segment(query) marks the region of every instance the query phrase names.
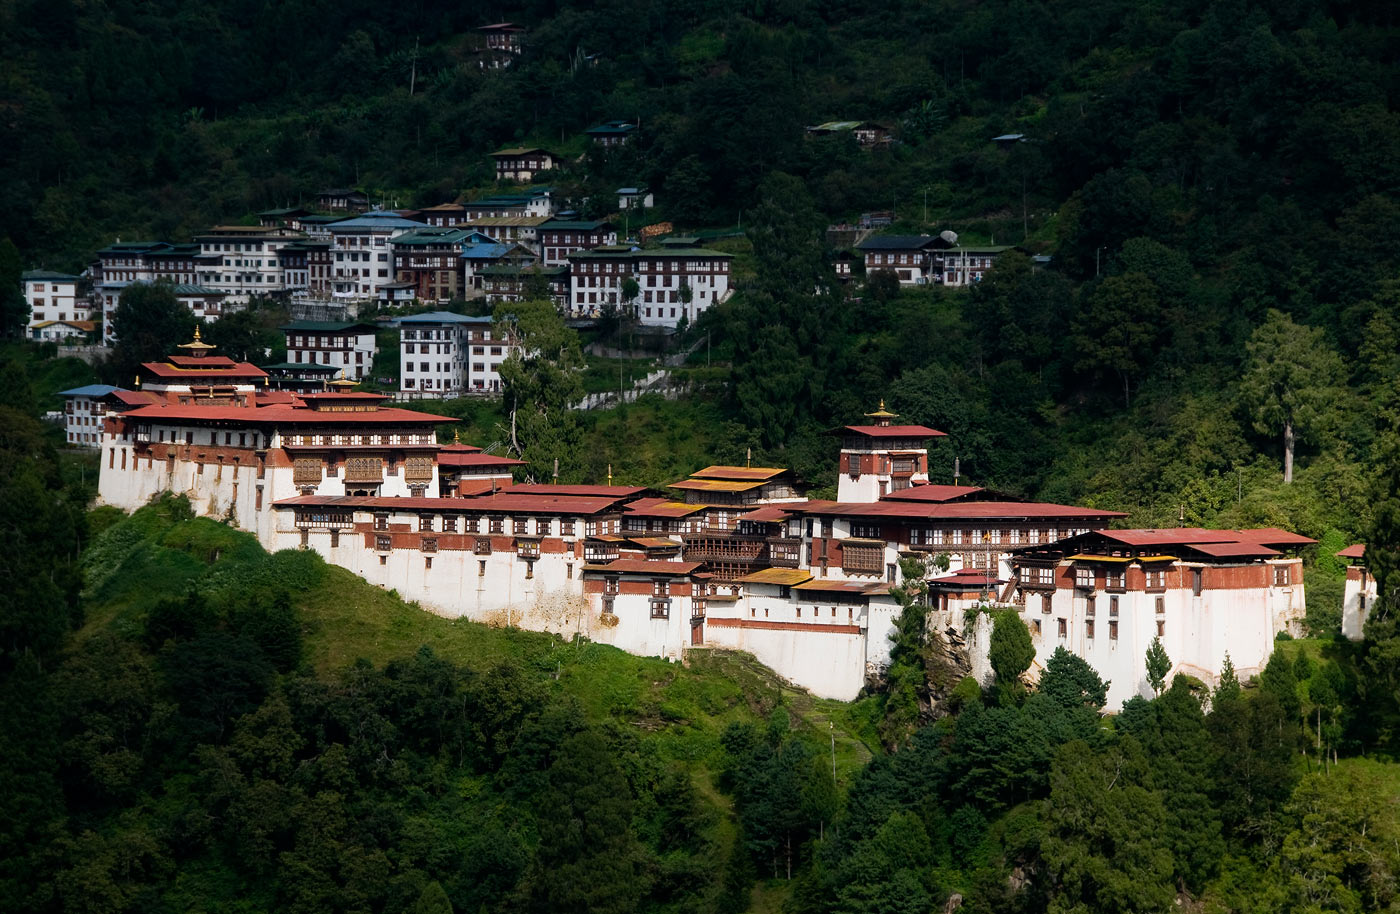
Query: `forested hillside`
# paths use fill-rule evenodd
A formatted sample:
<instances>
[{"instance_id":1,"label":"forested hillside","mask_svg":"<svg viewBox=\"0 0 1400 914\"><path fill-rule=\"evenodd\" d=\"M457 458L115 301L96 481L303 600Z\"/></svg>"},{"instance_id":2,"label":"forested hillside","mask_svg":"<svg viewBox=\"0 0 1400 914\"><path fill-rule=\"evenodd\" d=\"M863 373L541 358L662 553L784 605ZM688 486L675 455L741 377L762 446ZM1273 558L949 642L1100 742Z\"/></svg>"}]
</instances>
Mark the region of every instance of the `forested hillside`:
<instances>
[{"instance_id":1,"label":"forested hillside","mask_svg":"<svg viewBox=\"0 0 1400 914\"><path fill-rule=\"evenodd\" d=\"M565 200L598 215L620 184L647 184L678 228L738 227L735 297L686 332L713 365L693 399L523 421L525 457L540 467L559 457L561 480L661 483L713 460L790 466L819 493L835 479L833 426L886 403L906 418L948 431L933 451L933 473L1029 496L1124 510L1131 525L1278 525L1321 540L1307 560L1309 642L1282 642L1259 680L1207 690L1183 678L1103 719L1103 682L1084 663L1057 654L1036 690L1022 685L1029 635L999 617L993 634L997 683L940 682L936 647L911 616L902 621L888 682L851 707L820 706L780 690L740 659L687 671L541 635L463 630L298 554L265 555L250 540L167 499L126 520L86 511L94 469L57 452L32 414L77 368L4 349L0 374L0 518L7 532L0 638L0 909L31 912L304 911L929 912L959 895L967 912L1374 911L1400 906L1400 787L1392 760L1400 749L1400 201L1400 9L1391 3L946 0L876 4L783 0L490 4L0 0L0 190L21 266L75 270L114 236L174 238L350 185L391 206L431 205L492 187L489 152L508 143L544 144L572 159L552 182ZM825 226L892 208L893 229L1020 245L970 290L900 289L877 274L834 283ZM1337 641L1342 567L1334 551L1360 540L1382 586L1365 642ZM508 18L529 29L524 55L507 71L478 67L475 27ZM887 122L898 142L882 149L805 135L804 126L838 118ZM608 155L588 149L579 131L615 116L639 119L636 142ZM501 420L494 403L445 404L488 436Z\"/></svg>"}]
</instances>

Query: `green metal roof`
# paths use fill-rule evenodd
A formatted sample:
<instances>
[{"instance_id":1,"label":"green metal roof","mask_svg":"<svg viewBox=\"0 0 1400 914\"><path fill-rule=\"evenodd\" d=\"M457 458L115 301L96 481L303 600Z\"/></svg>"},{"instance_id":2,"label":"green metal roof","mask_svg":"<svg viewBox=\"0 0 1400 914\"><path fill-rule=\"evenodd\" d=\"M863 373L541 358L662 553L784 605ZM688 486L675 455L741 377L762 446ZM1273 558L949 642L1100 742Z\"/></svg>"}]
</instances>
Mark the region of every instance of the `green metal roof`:
<instances>
[{"instance_id":1,"label":"green metal roof","mask_svg":"<svg viewBox=\"0 0 1400 914\"><path fill-rule=\"evenodd\" d=\"M73 275L51 271L39 270L23 272L21 278L24 281L76 281L80 278Z\"/></svg>"},{"instance_id":2,"label":"green metal roof","mask_svg":"<svg viewBox=\"0 0 1400 914\"><path fill-rule=\"evenodd\" d=\"M568 275L569 270L568 266L543 267L507 265L493 265L476 270L476 275L493 276L518 276L524 274L536 274L548 277Z\"/></svg>"},{"instance_id":3,"label":"green metal roof","mask_svg":"<svg viewBox=\"0 0 1400 914\"><path fill-rule=\"evenodd\" d=\"M341 366L304 363L284 362L259 366L266 371L304 371L316 373L334 373L341 370Z\"/></svg>"},{"instance_id":4,"label":"green metal roof","mask_svg":"<svg viewBox=\"0 0 1400 914\"><path fill-rule=\"evenodd\" d=\"M360 327L367 328L372 332L378 329L378 325L368 322L361 322L355 321L347 322L299 321L295 321L278 328L283 331L303 332L337 332Z\"/></svg>"},{"instance_id":5,"label":"green metal roof","mask_svg":"<svg viewBox=\"0 0 1400 914\"><path fill-rule=\"evenodd\" d=\"M613 259L635 257L643 257L663 259L681 256L696 257L733 258L732 254L705 248L634 249L617 246L602 246L591 250L574 252L569 255L570 258L588 258Z\"/></svg>"},{"instance_id":6,"label":"green metal roof","mask_svg":"<svg viewBox=\"0 0 1400 914\"><path fill-rule=\"evenodd\" d=\"M609 220L551 220L539 226L541 230L559 230L594 231L606 227L612 227L613 223Z\"/></svg>"}]
</instances>

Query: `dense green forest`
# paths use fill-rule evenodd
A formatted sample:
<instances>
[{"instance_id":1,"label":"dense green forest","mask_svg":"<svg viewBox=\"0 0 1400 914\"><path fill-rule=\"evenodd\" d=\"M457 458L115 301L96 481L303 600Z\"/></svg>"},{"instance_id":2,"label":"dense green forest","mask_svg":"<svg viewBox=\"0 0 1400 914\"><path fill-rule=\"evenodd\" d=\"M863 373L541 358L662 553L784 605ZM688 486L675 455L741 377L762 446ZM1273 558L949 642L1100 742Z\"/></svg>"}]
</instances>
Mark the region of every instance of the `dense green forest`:
<instances>
[{"instance_id":1,"label":"dense green forest","mask_svg":"<svg viewBox=\"0 0 1400 914\"><path fill-rule=\"evenodd\" d=\"M86 510L96 469L58 450L34 416L86 369L8 347L0 358L0 520L8 534L0 634L0 909L22 911L661 911L927 912L960 895L966 911L1376 911L1400 906L1400 641L1394 592L1400 547L1400 119L1400 7L1381 3L1107 0L890 3L720 2L489 4L0 0L0 188L8 202L0 278L32 266L75 270L112 237L176 237L349 184L397 206L430 205L491 186L488 152L504 143L541 143L579 159L553 181L567 201L595 211L619 183L651 185L663 216L686 228L740 225L737 295L686 332L712 363L692 397L522 424L526 458L541 468L560 456L562 478L663 483L708 462L753 456L829 487L836 462L827 429L886 401L906 418L944 429L933 472L1023 495L1125 510L1132 525L1280 525L1320 539L1307 567L1309 641L1282 642L1260 680L1205 692L1182 679L1104 719L1097 674L1064 655L1027 691L1024 629L996 620L997 685L943 681L937 644L905 618L887 685L849 707L786 692L740 658L715 658L686 669L541 636L444 623L304 554L265 555L251 540L168 499L127 518ZM973 290L898 290L877 274L836 289L822 229L868 210L892 210L898 231L943 231L1019 245ZM1342 569L1331 553L1361 540L1383 589L1363 643L1335 641ZM473 28L505 17L530 29L522 59L503 73L477 68ZM900 142L868 152L841 138L807 140L802 126L839 117L888 122ZM580 130L611 117L639 118L638 141L613 154L586 151ZM501 405L447 404L483 442L498 434ZM241 316L213 333L231 351L276 324Z\"/></svg>"}]
</instances>

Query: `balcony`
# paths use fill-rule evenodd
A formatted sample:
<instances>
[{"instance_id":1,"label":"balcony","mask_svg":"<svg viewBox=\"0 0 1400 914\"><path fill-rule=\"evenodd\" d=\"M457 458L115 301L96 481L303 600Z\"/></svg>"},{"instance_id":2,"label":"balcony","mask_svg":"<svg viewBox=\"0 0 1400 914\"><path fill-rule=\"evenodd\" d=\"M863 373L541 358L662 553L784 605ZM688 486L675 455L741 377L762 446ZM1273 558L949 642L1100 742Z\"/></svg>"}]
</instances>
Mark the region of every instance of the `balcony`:
<instances>
[{"instance_id":1,"label":"balcony","mask_svg":"<svg viewBox=\"0 0 1400 914\"><path fill-rule=\"evenodd\" d=\"M691 534L683 537L683 553L686 561L702 561L757 562L767 553L768 540L762 536Z\"/></svg>"},{"instance_id":2,"label":"balcony","mask_svg":"<svg viewBox=\"0 0 1400 914\"><path fill-rule=\"evenodd\" d=\"M801 538L769 537L766 541L768 545L768 558L769 564L775 567L794 568L799 567L801 558L802 542Z\"/></svg>"}]
</instances>

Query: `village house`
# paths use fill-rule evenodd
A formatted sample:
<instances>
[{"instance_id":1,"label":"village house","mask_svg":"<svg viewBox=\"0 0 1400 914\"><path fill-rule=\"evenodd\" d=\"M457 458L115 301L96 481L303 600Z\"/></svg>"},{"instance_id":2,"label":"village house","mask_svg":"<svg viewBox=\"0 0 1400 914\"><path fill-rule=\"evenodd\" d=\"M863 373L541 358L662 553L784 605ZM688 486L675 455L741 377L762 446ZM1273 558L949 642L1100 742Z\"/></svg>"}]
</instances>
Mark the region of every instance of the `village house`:
<instances>
[{"instance_id":1,"label":"village house","mask_svg":"<svg viewBox=\"0 0 1400 914\"><path fill-rule=\"evenodd\" d=\"M484 220L496 218L549 217L555 213L552 187L535 187L525 189L517 193L496 194L459 204L462 209L461 222L476 227Z\"/></svg>"},{"instance_id":2,"label":"village house","mask_svg":"<svg viewBox=\"0 0 1400 914\"><path fill-rule=\"evenodd\" d=\"M259 224L266 228L287 228L297 232L302 230L301 219L314 214L310 211L301 207L285 207L267 210L258 213Z\"/></svg>"},{"instance_id":3,"label":"village house","mask_svg":"<svg viewBox=\"0 0 1400 914\"><path fill-rule=\"evenodd\" d=\"M284 279L283 264L278 255L280 248L303 240L301 235L289 229L254 226L216 226L194 238L200 249L196 285L223 293L235 302L245 302L255 296L270 296L284 293L287 289Z\"/></svg>"},{"instance_id":4,"label":"village house","mask_svg":"<svg viewBox=\"0 0 1400 914\"><path fill-rule=\"evenodd\" d=\"M260 365L261 369L268 375L268 387L273 390L299 392L324 392L330 390L330 382L337 379L342 370L340 366L329 364L316 364L300 362L283 362Z\"/></svg>"},{"instance_id":5,"label":"village house","mask_svg":"<svg viewBox=\"0 0 1400 914\"><path fill-rule=\"evenodd\" d=\"M609 220L574 220L552 219L538 226L538 243L544 265L550 267L567 265L570 253L618 244L616 227Z\"/></svg>"},{"instance_id":6,"label":"village house","mask_svg":"<svg viewBox=\"0 0 1400 914\"><path fill-rule=\"evenodd\" d=\"M276 251L282 275L283 289L294 296L303 295L311 288L311 265L314 254L329 251L330 241L314 241L298 240L283 246ZM321 265L330 264L328 255Z\"/></svg>"},{"instance_id":7,"label":"village house","mask_svg":"<svg viewBox=\"0 0 1400 914\"><path fill-rule=\"evenodd\" d=\"M425 208L419 211L419 219L426 224L435 227L448 227L457 225L465 221L466 209L461 202L449 202Z\"/></svg>"},{"instance_id":8,"label":"village house","mask_svg":"<svg viewBox=\"0 0 1400 914\"><path fill-rule=\"evenodd\" d=\"M617 205L620 212L631 209L648 209L654 207L654 196L646 187L619 187L616 192L618 200Z\"/></svg>"},{"instance_id":9,"label":"village house","mask_svg":"<svg viewBox=\"0 0 1400 914\"><path fill-rule=\"evenodd\" d=\"M607 308L631 307L641 324L674 327L683 316L690 323L707 309L725 300L730 293L730 263L733 255L697 247L638 249L627 247L600 247L569 254L570 272L569 317L596 317ZM635 301L624 301L622 283L629 276L639 283Z\"/></svg>"},{"instance_id":10,"label":"village house","mask_svg":"<svg viewBox=\"0 0 1400 914\"><path fill-rule=\"evenodd\" d=\"M832 121L805 128L808 137L836 136L847 135L852 136L863 149L889 144L892 138L888 127L877 123L865 121Z\"/></svg>"},{"instance_id":11,"label":"village house","mask_svg":"<svg viewBox=\"0 0 1400 914\"><path fill-rule=\"evenodd\" d=\"M939 246L936 238L925 235L877 235L866 238L855 247L863 255L867 278L880 271L893 272L901 285L925 285L941 272L936 268L934 251Z\"/></svg>"},{"instance_id":12,"label":"village house","mask_svg":"<svg viewBox=\"0 0 1400 914\"><path fill-rule=\"evenodd\" d=\"M35 270L24 272L21 277L25 301L30 310L27 325L27 335L33 336L33 332L37 327L55 322L87 322L91 320L91 303L81 291L83 280L79 277L52 271Z\"/></svg>"},{"instance_id":13,"label":"village house","mask_svg":"<svg viewBox=\"0 0 1400 914\"><path fill-rule=\"evenodd\" d=\"M461 266L461 248L465 242L476 234L469 229L432 227L404 233L394 238L391 245L392 251L393 274L399 282L409 283L417 299L427 302L444 303L462 296L464 285Z\"/></svg>"},{"instance_id":14,"label":"village house","mask_svg":"<svg viewBox=\"0 0 1400 914\"><path fill-rule=\"evenodd\" d=\"M963 287L981 280L993 266L998 256L1015 246L1005 245L958 245L939 251L936 257L940 275L937 281L948 287Z\"/></svg>"},{"instance_id":15,"label":"village house","mask_svg":"<svg viewBox=\"0 0 1400 914\"><path fill-rule=\"evenodd\" d=\"M376 298L379 287L394 281L391 260L391 242L400 236L426 228L423 223L408 220L394 214L376 211L328 225L332 237L330 291L333 299L372 300Z\"/></svg>"},{"instance_id":16,"label":"village house","mask_svg":"<svg viewBox=\"0 0 1400 914\"><path fill-rule=\"evenodd\" d=\"M67 321L45 321L30 325L27 332L28 338L40 342L51 342L78 345L91 341L97 332L97 323L90 321L65 320Z\"/></svg>"},{"instance_id":17,"label":"village house","mask_svg":"<svg viewBox=\"0 0 1400 914\"><path fill-rule=\"evenodd\" d=\"M482 279L478 272L485 268L502 265L522 267L538 264L538 257L534 252L520 244L496 242L484 233L474 232L462 242L459 255L463 284L468 298L482 290Z\"/></svg>"},{"instance_id":18,"label":"village house","mask_svg":"<svg viewBox=\"0 0 1400 914\"><path fill-rule=\"evenodd\" d=\"M529 249L534 255L538 253L539 227L549 220L549 216L509 216L505 217L480 217L464 226L489 236L493 241L523 246Z\"/></svg>"},{"instance_id":19,"label":"village house","mask_svg":"<svg viewBox=\"0 0 1400 914\"><path fill-rule=\"evenodd\" d=\"M316 205L321 211L343 213L361 213L370 209L370 201L367 194L350 188L337 188L320 191L316 196Z\"/></svg>"},{"instance_id":20,"label":"village house","mask_svg":"<svg viewBox=\"0 0 1400 914\"><path fill-rule=\"evenodd\" d=\"M524 37L526 30L522 27L510 22L503 22L477 27L480 38L478 48L478 66L484 70L498 70L508 68L523 51Z\"/></svg>"},{"instance_id":21,"label":"village house","mask_svg":"<svg viewBox=\"0 0 1400 914\"><path fill-rule=\"evenodd\" d=\"M148 241L126 242L117 241L96 252L97 259L90 268L95 303L101 310L103 321L103 343L109 345L115 341L113 318L122 291L132 283L164 280L175 284L198 285L200 272L218 259L216 255L203 255L199 244L176 244Z\"/></svg>"},{"instance_id":22,"label":"village house","mask_svg":"<svg viewBox=\"0 0 1400 914\"><path fill-rule=\"evenodd\" d=\"M510 355L515 345L509 340L494 337L492 318L470 316L446 312L434 312L399 318L401 355L401 376L399 398L404 399L440 399L498 392L501 386L499 366Z\"/></svg>"},{"instance_id":23,"label":"village house","mask_svg":"<svg viewBox=\"0 0 1400 914\"><path fill-rule=\"evenodd\" d=\"M515 147L500 150L492 154L495 164L496 177L498 181L516 183L528 183L541 173L552 171L562 164L560 159L546 150L536 147Z\"/></svg>"},{"instance_id":24,"label":"village house","mask_svg":"<svg viewBox=\"0 0 1400 914\"><path fill-rule=\"evenodd\" d=\"M376 337L377 325L365 322L340 322L296 321L280 327L286 338L287 359L289 363L330 366L343 373L342 377L357 381L368 376L377 352Z\"/></svg>"},{"instance_id":25,"label":"village house","mask_svg":"<svg viewBox=\"0 0 1400 914\"><path fill-rule=\"evenodd\" d=\"M569 293L570 271L567 265L548 267L538 265L498 264L477 269L475 274L488 304L492 306L504 302L531 300L541 288L560 311L566 307Z\"/></svg>"},{"instance_id":26,"label":"village house","mask_svg":"<svg viewBox=\"0 0 1400 914\"><path fill-rule=\"evenodd\" d=\"M107 415L122 412L155 401L154 395L102 384L94 384L59 392L64 399L65 442L72 447L101 448L104 419Z\"/></svg>"},{"instance_id":27,"label":"village house","mask_svg":"<svg viewBox=\"0 0 1400 914\"><path fill-rule=\"evenodd\" d=\"M585 130L585 134L594 146L606 149L625 145L637 129L637 122L623 119L621 120L611 120Z\"/></svg>"}]
</instances>

